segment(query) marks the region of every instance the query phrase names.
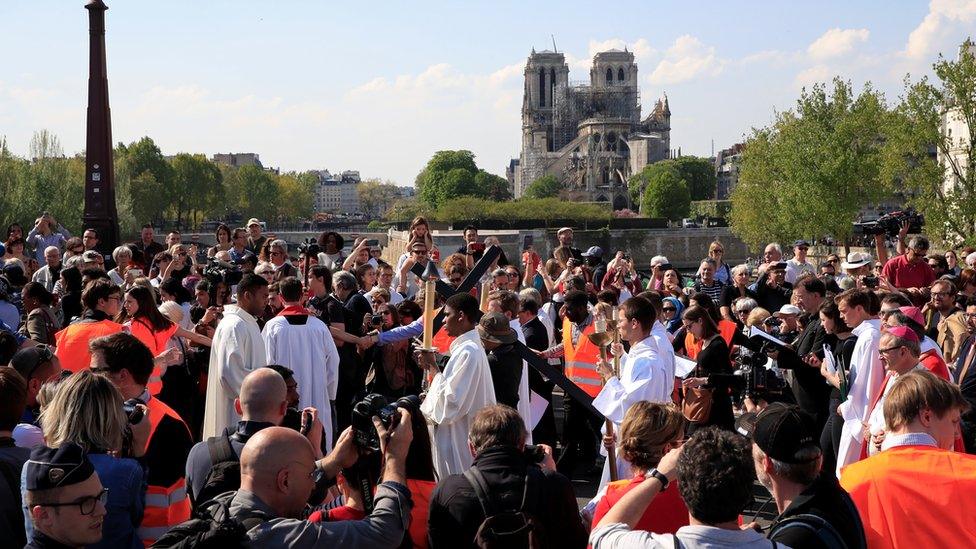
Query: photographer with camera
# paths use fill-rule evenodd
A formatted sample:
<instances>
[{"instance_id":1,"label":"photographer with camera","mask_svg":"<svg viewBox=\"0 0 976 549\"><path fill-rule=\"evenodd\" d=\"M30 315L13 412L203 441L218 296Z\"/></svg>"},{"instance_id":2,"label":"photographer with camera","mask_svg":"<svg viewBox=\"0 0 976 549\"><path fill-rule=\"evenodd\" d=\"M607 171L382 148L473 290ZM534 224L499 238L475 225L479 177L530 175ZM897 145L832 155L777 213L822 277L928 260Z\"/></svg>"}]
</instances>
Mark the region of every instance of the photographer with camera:
<instances>
[{"instance_id":1,"label":"photographer with camera","mask_svg":"<svg viewBox=\"0 0 976 549\"><path fill-rule=\"evenodd\" d=\"M189 429L183 419L171 408L153 395L148 388L150 377L155 367L152 353L134 336L126 332L96 339L90 342L91 370L105 376L114 384L128 404L137 403L145 406L150 431L144 444L145 454L142 460L148 471L145 513L138 531L139 536L147 546L172 527L188 519L190 515L190 503L186 496L184 464L193 442Z\"/></svg>"},{"instance_id":2,"label":"photographer with camera","mask_svg":"<svg viewBox=\"0 0 976 549\"><path fill-rule=\"evenodd\" d=\"M476 547L493 533L492 546L581 548L586 545L586 534L579 518L577 505L571 482L564 476L556 472L549 447L527 447L524 442L526 434L525 426L515 409L502 405L492 405L481 409L474 418L466 445L474 460L472 466L459 474L454 474L442 479L434 492L430 503L429 538L431 549Z\"/></svg>"},{"instance_id":3,"label":"photographer with camera","mask_svg":"<svg viewBox=\"0 0 976 549\"><path fill-rule=\"evenodd\" d=\"M268 364L281 364L293 370L296 382L304 388L299 408L314 407L319 411L319 416L325 428L325 450L331 449L333 438L332 403L336 398L340 360L338 351L327 326L301 305L303 290L298 278L288 277L280 281L279 288L281 298L285 306L279 314L267 322L262 332Z\"/></svg>"},{"instance_id":4,"label":"photographer with camera","mask_svg":"<svg viewBox=\"0 0 976 549\"><path fill-rule=\"evenodd\" d=\"M926 255L929 249L929 242L925 237L917 235L909 239L907 248L904 254L898 255L888 260L882 270L882 276L893 286L908 293L914 302L920 304L925 301L923 293L936 279L933 269L927 264Z\"/></svg>"}]
</instances>

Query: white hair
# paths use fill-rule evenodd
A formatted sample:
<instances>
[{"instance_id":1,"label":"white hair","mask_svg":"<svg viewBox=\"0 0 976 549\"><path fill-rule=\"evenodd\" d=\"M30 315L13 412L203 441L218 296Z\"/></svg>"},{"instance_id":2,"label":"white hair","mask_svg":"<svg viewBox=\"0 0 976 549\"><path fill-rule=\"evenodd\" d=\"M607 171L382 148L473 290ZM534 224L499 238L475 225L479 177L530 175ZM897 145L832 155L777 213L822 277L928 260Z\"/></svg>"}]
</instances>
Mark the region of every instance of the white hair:
<instances>
[{"instance_id":1,"label":"white hair","mask_svg":"<svg viewBox=\"0 0 976 549\"><path fill-rule=\"evenodd\" d=\"M119 258L123 257L132 258L132 250L125 246L119 246L114 249L112 253L112 257L113 261L117 263L119 262ZM55 248L53 247L49 247L48 249Z\"/></svg>"},{"instance_id":2,"label":"white hair","mask_svg":"<svg viewBox=\"0 0 976 549\"><path fill-rule=\"evenodd\" d=\"M745 264L741 264L732 268L730 272L732 276L736 276L741 273L750 274L750 269L749 265Z\"/></svg>"},{"instance_id":3,"label":"white hair","mask_svg":"<svg viewBox=\"0 0 976 549\"><path fill-rule=\"evenodd\" d=\"M777 251L778 253L782 254L782 250L781 246L777 243L775 242L771 242L773 243L768 244L765 249L770 249L770 248Z\"/></svg>"},{"instance_id":4,"label":"white hair","mask_svg":"<svg viewBox=\"0 0 976 549\"><path fill-rule=\"evenodd\" d=\"M650 264L652 267L656 265L663 265L669 263L669 261L667 257L663 255L658 255L651 258Z\"/></svg>"},{"instance_id":5,"label":"white hair","mask_svg":"<svg viewBox=\"0 0 976 549\"><path fill-rule=\"evenodd\" d=\"M288 249L287 241L281 239L277 239L272 241L269 248L280 248L287 253Z\"/></svg>"},{"instance_id":6,"label":"white hair","mask_svg":"<svg viewBox=\"0 0 976 549\"><path fill-rule=\"evenodd\" d=\"M182 322L184 314L183 308L177 303L172 301L168 301L160 304L158 308L161 313L172 322L175 324L179 324Z\"/></svg>"},{"instance_id":7,"label":"white hair","mask_svg":"<svg viewBox=\"0 0 976 549\"><path fill-rule=\"evenodd\" d=\"M44 255L46 255L53 250L53 251L58 253L60 255L61 252L59 247L55 246L48 246L44 251Z\"/></svg>"}]
</instances>

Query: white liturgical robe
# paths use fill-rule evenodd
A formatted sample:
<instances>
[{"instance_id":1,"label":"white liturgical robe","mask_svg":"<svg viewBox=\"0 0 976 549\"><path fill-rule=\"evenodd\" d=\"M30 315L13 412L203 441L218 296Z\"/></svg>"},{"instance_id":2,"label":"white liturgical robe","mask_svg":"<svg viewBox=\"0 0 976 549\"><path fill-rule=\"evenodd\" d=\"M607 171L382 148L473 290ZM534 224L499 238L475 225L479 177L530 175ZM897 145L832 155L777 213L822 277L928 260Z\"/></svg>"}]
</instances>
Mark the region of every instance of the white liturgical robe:
<instances>
[{"instance_id":1,"label":"white liturgical robe","mask_svg":"<svg viewBox=\"0 0 976 549\"><path fill-rule=\"evenodd\" d=\"M213 339L209 364L209 372L206 396L205 416L201 435L203 439L222 434L227 427L235 428L240 418L234 407L234 401L238 397L244 377L255 369L266 365L266 352L260 329L255 317L236 305L225 305L224 315L217 327Z\"/></svg>"},{"instance_id":2,"label":"white liturgical robe","mask_svg":"<svg viewBox=\"0 0 976 549\"><path fill-rule=\"evenodd\" d=\"M454 339L450 346L450 357L443 371L434 376L420 409L427 420L431 435L434 466L439 478L443 479L452 474L461 474L474 462L468 447L468 434L475 414L483 407L497 403L486 353L477 330L473 329Z\"/></svg>"},{"instance_id":3,"label":"white liturgical robe","mask_svg":"<svg viewBox=\"0 0 976 549\"><path fill-rule=\"evenodd\" d=\"M305 309L288 307L266 324L263 333L266 349L267 363L283 365L293 370L300 397L299 410L309 406L316 408L325 431L327 450L331 450L334 435L332 426L331 401L335 400L338 381L339 355L331 333L325 323L313 316L302 313Z\"/></svg>"},{"instance_id":4,"label":"white liturgical robe","mask_svg":"<svg viewBox=\"0 0 976 549\"><path fill-rule=\"evenodd\" d=\"M853 380L850 384L847 398L839 407L844 421L837 456L836 473L839 479L842 468L859 460L862 445L864 426L868 421L872 410L868 409L880 390L884 375L884 369L879 357L880 323L879 319L869 319L862 322L852 330L852 334L857 337L851 360L851 376Z\"/></svg>"},{"instance_id":5,"label":"white liturgical robe","mask_svg":"<svg viewBox=\"0 0 976 549\"><path fill-rule=\"evenodd\" d=\"M646 401L663 404L671 402L671 393L673 389L673 377L666 357L660 353L654 337L650 335L632 346L629 353L621 355L619 375L610 378L593 401L593 406L613 423L615 432L619 442L619 430L627 410L634 404L640 401ZM617 451L617 470L619 479L626 479L632 476L629 465ZM605 464L601 486L609 482L609 465ZM606 451L601 444L601 452Z\"/></svg>"}]
</instances>

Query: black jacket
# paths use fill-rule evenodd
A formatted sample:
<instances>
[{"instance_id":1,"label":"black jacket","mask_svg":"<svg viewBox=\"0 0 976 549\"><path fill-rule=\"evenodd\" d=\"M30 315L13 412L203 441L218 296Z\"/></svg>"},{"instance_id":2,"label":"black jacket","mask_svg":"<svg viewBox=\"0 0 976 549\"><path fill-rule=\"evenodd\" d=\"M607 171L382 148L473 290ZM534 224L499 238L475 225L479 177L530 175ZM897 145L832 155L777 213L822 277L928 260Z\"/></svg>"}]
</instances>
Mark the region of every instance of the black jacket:
<instances>
[{"instance_id":1,"label":"black jacket","mask_svg":"<svg viewBox=\"0 0 976 549\"><path fill-rule=\"evenodd\" d=\"M780 350L777 360L777 367L793 370L797 385L793 389L798 404L802 409L816 418L821 429L826 421L828 404L831 386L826 383L819 369L803 362L802 358L810 353L814 353L823 360L823 345L826 334L818 316L810 319L805 328L796 339L792 348Z\"/></svg>"},{"instance_id":2,"label":"black jacket","mask_svg":"<svg viewBox=\"0 0 976 549\"><path fill-rule=\"evenodd\" d=\"M519 399L519 390L521 379L523 361L520 355L514 350L514 346L510 344L497 347L488 352L487 356L497 403L517 408Z\"/></svg>"},{"instance_id":3,"label":"black jacket","mask_svg":"<svg viewBox=\"0 0 976 549\"><path fill-rule=\"evenodd\" d=\"M587 543L587 534L580 521L576 499L570 480L558 472L541 470L535 465L527 465L525 455L512 447L494 447L483 452L473 461L485 478L496 506L517 509L522 501L525 474L537 475L540 480L541 491L538 508L529 510L545 527L546 546L561 549L584 548ZM477 531L485 517L473 489L463 475L456 474L441 480L432 494L429 509L428 532L431 549L472 547Z\"/></svg>"},{"instance_id":4,"label":"black jacket","mask_svg":"<svg viewBox=\"0 0 976 549\"><path fill-rule=\"evenodd\" d=\"M757 281L756 286L756 299L759 305L772 313L778 312L783 305L789 304L792 293L792 284L785 282L777 287L773 287L768 284L769 272L764 272Z\"/></svg>"},{"instance_id":5,"label":"black jacket","mask_svg":"<svg viewBox=\"0 0 976 549\"><path fill-rule=\"evenodd\" d=\"M827 471L796 498L775 520L770 528L768 537L772 540L797 548L831 548L836 546L825 544L815 532L806 526L809 522L804 520L804 525L796 525L785 527L784 522L799 515L812 515L821 518L831 526L844 541L848 549L858 549L866 547L863 525L853 501L840 485L832 473Z\"/></svg>"}]
</instances>

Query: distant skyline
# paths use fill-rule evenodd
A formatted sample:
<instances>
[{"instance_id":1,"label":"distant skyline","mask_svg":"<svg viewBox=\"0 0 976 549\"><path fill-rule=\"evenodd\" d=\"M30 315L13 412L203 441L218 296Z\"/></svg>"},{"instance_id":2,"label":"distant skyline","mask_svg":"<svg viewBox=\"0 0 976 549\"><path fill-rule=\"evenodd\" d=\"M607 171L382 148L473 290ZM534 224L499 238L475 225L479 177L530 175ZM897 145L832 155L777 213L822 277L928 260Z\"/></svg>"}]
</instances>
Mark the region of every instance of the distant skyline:
<instances>
[{"instance_id":1,"label":"distant skyline","mask_svg":"<svg viewBox=\"0 0 976 549\"><path fill-rule=\"evenodd\" d=\"M148 134L166 154L251 152L259 154L264 165L291 170L359 170L363 178L381 178L407 187L436 150L465 148L474 152L479 166L499 176L520 148L524 63L530 51L557 48L567 56L571 81L587 80L593 53L626 46L637 58L644 116L663 93L667 92L672 112L672 148L703 157L742 140L751 128L770 124L775 111L791 108L803 87L839 75L859 87L868 80L893 103L901 93L904 75L927 76L939 53L955 60L959 45L976 26L976 0L809 2L742 1L718 3L658 2L603 3L587 2L446 2L376 3L367 10L358 5L295 0L272 3L242 0L144 2L107 0L107 50L114 141L130 143ZM84 149L88 62L85 0L6 0L0 4L0 47L6 53L0 79L0 134L14 153L26 157L33 132L46 128L58 136L67 155Z\"/></svg>"}]
</instances>

